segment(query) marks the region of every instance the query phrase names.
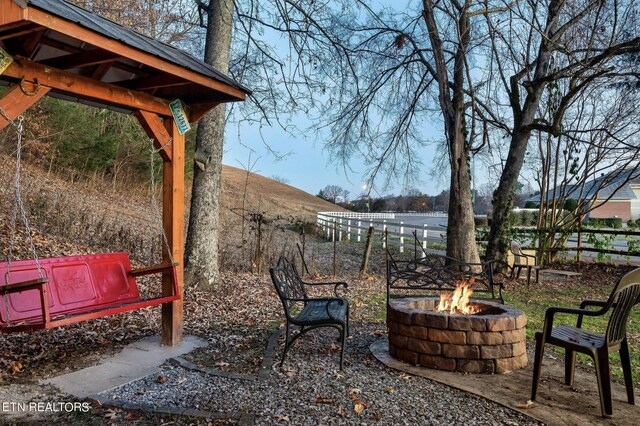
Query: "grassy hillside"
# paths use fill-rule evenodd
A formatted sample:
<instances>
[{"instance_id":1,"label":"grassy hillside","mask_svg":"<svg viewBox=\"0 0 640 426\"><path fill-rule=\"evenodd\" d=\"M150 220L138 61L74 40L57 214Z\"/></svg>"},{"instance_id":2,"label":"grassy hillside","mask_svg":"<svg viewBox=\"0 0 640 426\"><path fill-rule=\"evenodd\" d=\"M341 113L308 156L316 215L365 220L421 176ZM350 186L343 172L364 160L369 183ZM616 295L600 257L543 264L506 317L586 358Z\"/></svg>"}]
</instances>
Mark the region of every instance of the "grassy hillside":
<instances>
[{"instance_id":1,"label":"grassy hillside","mask_svg":"<svg viewBox=\"0 0 640 426\"><path fill-rule=\"evenodd\" d=\"M114 188L111 182L96 176L79 181L66 177L49 174L38 167L24 164L22 175L22 193L29 220L36 234L35 245L39 256L55 256L75 253L123 250L142 263L158 260L161 247L160 210L153 207L151 193L148 186L124 181ZM245 212L261 212L264 218L262 244L271 243L278 232L291 227L292 223L315 222L315 212L340 209L334 205L293 187L237 168L224 166L222 208L223 222L221 250L225 252L224 260L235 269L243 269L250 257L251 246L255 246L253 224L242 216L243 199ZM0 236L2 255L7 256L15 174L15 161L3 155L0 159ZM26 234L19 226L15 258L29 258ZM188 212L190 191L187 187L185 203ZM272 247L281 246L283 242L273 243Z\"/></svg>"}]
</instances>

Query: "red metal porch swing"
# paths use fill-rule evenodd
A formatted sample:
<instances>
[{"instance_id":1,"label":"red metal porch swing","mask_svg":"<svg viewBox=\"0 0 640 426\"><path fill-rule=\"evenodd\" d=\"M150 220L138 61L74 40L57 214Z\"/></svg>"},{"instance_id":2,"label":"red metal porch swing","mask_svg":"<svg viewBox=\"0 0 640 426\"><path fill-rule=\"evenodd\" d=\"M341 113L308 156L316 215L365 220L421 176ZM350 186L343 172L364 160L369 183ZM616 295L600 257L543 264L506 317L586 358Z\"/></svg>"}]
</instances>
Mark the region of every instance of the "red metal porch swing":
<instances>
[{"instance_id":1,"label":"red metal porch swing","mask_svg":"<svg viewBox=\"0 0 640 426\"><path fill-rule=\"evenodd\" d=\"M123 252L44 258L38 259L33 241L31 229L23 205L20 189L20 180L23 122L21 115L15 123L0 107L0 113L17 131L15 194L15 203L12 221L8 260L0 263L0 293L4 301L0 309L0 333L8 333L52 328L174 301L180 299L176 270L178 264L173 262L166 236L162 233L170 262L140 269L132 270L128 254ZM148 299L142 299L136 283L136 277L161 273L170 275L172 290L170 294ZM16 221L19 212L26 230L33 259L12 261ZM155 183L152 177L152 191L156 190Z\"/></svg>"}]
</instances>

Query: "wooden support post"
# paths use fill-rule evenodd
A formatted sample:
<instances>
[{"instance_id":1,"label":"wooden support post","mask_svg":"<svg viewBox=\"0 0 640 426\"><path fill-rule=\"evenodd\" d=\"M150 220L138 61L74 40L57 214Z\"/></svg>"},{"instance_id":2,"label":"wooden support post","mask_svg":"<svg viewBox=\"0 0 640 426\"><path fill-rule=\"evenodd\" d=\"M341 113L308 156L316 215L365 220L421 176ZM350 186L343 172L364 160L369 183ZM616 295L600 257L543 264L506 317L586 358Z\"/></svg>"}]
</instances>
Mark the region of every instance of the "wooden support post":
<instances>
[{"instance_id":1,"label":"wooden support post","mask_svg":"<svg viewBox=\"0 0 640 426\"><path fill-rule=\"evenodd\" d=\"M11 120L15 120L20 115L34 104L46 94L50 91L49 87L33 85L29 83L23 83L23 85L17 84L10 88L0 99L0 106ZM9 123L6 119L0 118L0 130L3 129L9 125ZM26 90L29 94L25 94Z\"/></svg>"},{"instance_id":2,"label":"wooden support post","mask_svg":"<svg viewBox=\"0 0 640 426\"><path fill-rule=\"evenodd\" d=\"M173 260L178 263L176 273L181 299L162 305L162 345L174 346L180 344L183 339L183 305L184 283L184 268L183 263L184 253L184 148L185 140L184 135L180 135L173 119L166 117L161 121L159 116L145 112L138 112L136 116L149 136L154 139L155 147L164 146L164 150L170 153L161 152L163 160L163 227L166 235ZM172 291L171 274L163 274L163 295L169 295ZM170 257L166 247L163 243L163 261L168 262ZM157 126L161 122L163 126ZM171 144L166 145L170 140Z\"/></svg>"},{"instance_id":3,"label":"wooden support post","mask_svg":"<svg viewBox=\"0 0 640 426\"><path fill-rule=\"evenodd\" d=\"M165 118L164 123L166 128L173 140L170 146L172 160L163 162L163 224L174 261L179 263L176 271L181 299L162 305L162 345L174 346L183 342L183 307L184 285L184 168L185 162L184 158L185 136L180 134L173 119ZM168 273L163 279L163 295L168 294L171 290L171 282ZM168 261L168 253L163 253L163 259Z\"/></svg>"}]
</instances>

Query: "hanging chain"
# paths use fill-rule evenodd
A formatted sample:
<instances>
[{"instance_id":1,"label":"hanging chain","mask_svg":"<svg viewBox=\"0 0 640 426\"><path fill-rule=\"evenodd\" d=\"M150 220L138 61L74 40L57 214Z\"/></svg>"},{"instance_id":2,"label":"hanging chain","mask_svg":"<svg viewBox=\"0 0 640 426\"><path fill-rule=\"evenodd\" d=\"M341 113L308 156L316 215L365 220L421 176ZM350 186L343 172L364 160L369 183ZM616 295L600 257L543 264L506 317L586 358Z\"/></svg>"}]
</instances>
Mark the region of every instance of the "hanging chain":
<instances>
[{"instance_id":1,"label":"hanging chain","mask_svg":"<svg viewBox=\"0 0 640 426\"><path fill-rule=\"evenodd\" d=\"M17 216L19 211L26 231L31 252L40 278L44 277L36 251L31 228L25 210L21 194L21 170L22 148L22 140L24 128L24 116L20 115L17 119L17 122L11 119L4 110L0 107L0 115L8 121L12 126L16 128L17 134L16 159L16 170L14 184L14 206L12 211L10 233L9 246L7 262L7 271L5 277L5 282L8 286L10 280L11 266L11 262L15 245L15 237L17 222ZM7 326L10 326L9 307L9 300L8 293L5 289L4 296Z\"/></svg>"},{"instance_id":2,"label":"hanging chain","mask_svg":"<svg viewBox=\"0 0 640 426\"><path fill-rule=\"evenodd\" d=\"M157 149L153 148L153 139L149 139L151 143L150 156L151 190L152 195L151 199L152 207L160 220L163 240L168 254L169 259L172 265L174 261L172 253L164 227L163 219L156 197L156 193L157 183L155 177L155 155L163 150L174 141L171 137L166 143Z\"/></svg>"}]
</instances>

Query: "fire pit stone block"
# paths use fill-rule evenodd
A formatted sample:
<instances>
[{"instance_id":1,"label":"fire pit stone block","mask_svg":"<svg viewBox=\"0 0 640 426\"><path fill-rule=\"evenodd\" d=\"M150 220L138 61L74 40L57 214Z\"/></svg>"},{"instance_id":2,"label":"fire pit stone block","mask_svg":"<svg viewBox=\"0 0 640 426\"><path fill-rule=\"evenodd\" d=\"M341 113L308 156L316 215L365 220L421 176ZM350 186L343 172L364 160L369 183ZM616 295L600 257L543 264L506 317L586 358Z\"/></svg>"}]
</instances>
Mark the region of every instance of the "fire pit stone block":
<instances>
[{"instance_id":1,"label":"fire pit stone block","mask_svg":"<svg viewBox=\"0 0 640 426\"><path fill-rule=\"evenodd\" d=\"M527 366L526 343L526 317L523 312L510 306L488 301L476 301L488 314L463 315L442 313L434 311L439 299L435 297L417 297L392 300L388 307L389 351L391 356L414 365L430 368L469 373L503 373Z\"/></svg>"}]
</instances>

